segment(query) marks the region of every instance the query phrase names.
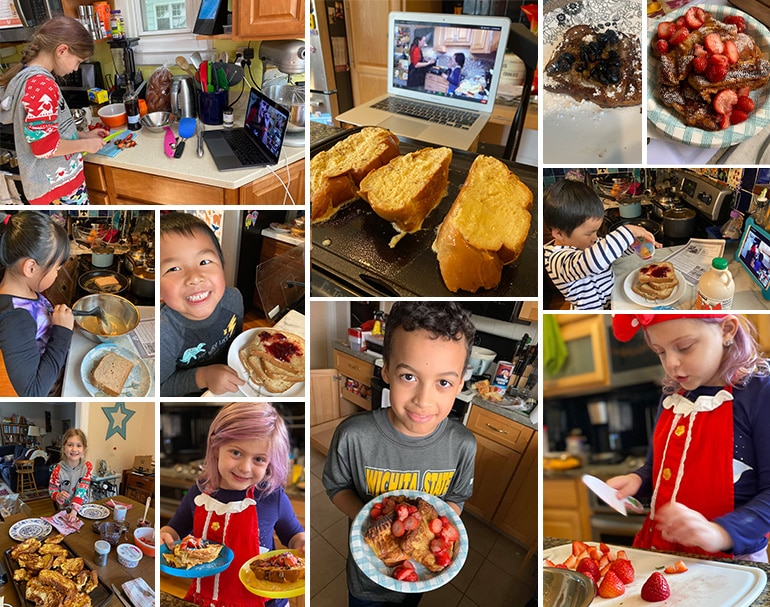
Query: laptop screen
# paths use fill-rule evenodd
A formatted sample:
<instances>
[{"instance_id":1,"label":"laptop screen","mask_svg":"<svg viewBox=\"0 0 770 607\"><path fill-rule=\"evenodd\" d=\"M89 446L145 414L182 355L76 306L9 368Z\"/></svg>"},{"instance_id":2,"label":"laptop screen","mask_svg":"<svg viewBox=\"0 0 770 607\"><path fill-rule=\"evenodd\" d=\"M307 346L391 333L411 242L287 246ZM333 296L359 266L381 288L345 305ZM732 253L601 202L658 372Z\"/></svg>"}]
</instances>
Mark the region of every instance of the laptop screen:
<instances>
[{"instance_id":1,"label":"laptop screen","mask_svg":"<svg viewBox=\"0 0 770 607\"><path fill-rule=\"evenodd\" d=\"M277 161L280 155L283 141L288 123L289 114L287 110L257 90L251 88L245 119L245 129L251 133Z\"/></svg>"},{"instance_id":2,"label":"laptop screen","mask_svg":"<svg viewBox=\"0 0 770 607\"><path fill-rule=\"evenodd\" d=\"M510 24L508 17L497 17L420 13L389 13L389 66L390 72L389 93L484 111L491 111L500 78Z\"/></svg>"}]
</instances>

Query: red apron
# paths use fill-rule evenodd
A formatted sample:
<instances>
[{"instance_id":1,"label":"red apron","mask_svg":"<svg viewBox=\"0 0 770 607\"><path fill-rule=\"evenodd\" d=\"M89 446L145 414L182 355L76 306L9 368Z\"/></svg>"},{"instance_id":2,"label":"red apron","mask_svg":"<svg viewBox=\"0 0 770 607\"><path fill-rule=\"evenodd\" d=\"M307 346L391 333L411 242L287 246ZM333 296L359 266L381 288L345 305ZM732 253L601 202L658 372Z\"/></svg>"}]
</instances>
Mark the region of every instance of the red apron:
<instances>
[{"instance_id":1,"label":"red apron","mask_svg":"<svg viewBox=\"0 0 770 607\"><path fill-rule=\"evenodd\" d=\"M222 503L203 492L195 497L196 508L194 514L193 534L211 542L224 544L233 550L235 556L230 566L223 572L214 576L194 579L184 600L206 607L263 607L265 599L257 596L247 590L240 581L238 573L242 565L248 560L260 553L257 512L254 497L254 488L250 487L243 501Z\"/></svg>"},{"instance_id":2,"label":"red apron","mask_svg":"<svg viewBox=\"0 0 770 607\"><path fill-rule=\"evenodd\" d=\"M680 394L671 395L664 400L664 408L656 425L653 438L653 493L650 512L632 545L639 547L724 557L733 556L722 552L709 553L700 548L671 542L664 539L654 520L656 510L664 504L674 501L699 512L710 521L734 510L733 462L734 452L732 397L732 387L727 387L712 397L702 395L693 403Z\"/></svg>"}]
</instances>

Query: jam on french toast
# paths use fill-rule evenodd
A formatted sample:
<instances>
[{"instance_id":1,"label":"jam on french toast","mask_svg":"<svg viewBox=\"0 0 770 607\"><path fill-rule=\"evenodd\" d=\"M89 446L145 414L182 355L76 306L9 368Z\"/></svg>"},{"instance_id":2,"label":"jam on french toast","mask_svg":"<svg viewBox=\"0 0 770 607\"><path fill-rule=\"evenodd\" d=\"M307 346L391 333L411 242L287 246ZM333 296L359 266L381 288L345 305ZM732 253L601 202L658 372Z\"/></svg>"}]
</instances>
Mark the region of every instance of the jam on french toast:
<instances>
[{"instance_id":1,"label":"jam on french toast","mask_svg":"<svg viewBox=\"0 0 770 607\"><path fill-rule=\"evenodd\" d=\"M669 262L656 262L644 266L638 270L637 276L632 287L633 291L648 300L664 300L671 296L679 284L679 281L676 276L673 265Z\"/></svg>"}]
</instances>

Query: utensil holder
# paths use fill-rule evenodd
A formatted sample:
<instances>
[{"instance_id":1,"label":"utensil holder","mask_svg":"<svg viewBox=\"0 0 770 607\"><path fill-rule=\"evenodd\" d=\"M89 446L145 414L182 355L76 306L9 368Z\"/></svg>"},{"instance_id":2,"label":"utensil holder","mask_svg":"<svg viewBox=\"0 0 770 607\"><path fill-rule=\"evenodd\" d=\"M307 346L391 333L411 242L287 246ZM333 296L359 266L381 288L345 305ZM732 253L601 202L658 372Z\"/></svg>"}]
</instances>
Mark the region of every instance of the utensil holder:
<instances>
[{"instance_id":1,"label":"utensil holder","mask_svg":"<svg viewBox=\"0 0 770 607\"><path fill-rule=\"evenodd\" d=\"M198 105L199 117L204 124L211 125L219 125L223 124L223 116L225 108L228 106L228 91L205 92L198 90Z\"/></svg>"}]
</instances>

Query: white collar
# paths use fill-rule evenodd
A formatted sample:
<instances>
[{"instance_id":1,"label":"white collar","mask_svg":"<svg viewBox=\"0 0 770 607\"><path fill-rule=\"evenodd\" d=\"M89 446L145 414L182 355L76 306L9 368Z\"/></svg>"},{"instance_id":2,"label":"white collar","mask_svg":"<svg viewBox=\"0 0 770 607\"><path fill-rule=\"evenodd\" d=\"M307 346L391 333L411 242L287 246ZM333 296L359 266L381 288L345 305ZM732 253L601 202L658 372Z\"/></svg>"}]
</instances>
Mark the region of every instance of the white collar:
<instances>
[{"instance_id":1,"label":"white collar","mask_svg":"<svg viewBox=\"0 0 770 607\"><path fill-rule=\"evenodd\" d=\"M698 396L694 402L682 395L677 393L670 395L663 400L663 408L672 409L674 414L687 416L693 412L706 412L715 410L724 402L733 400L733 395L728 391L723 389L712 396L704 395Z\"/></svg>"}]
</instances>

